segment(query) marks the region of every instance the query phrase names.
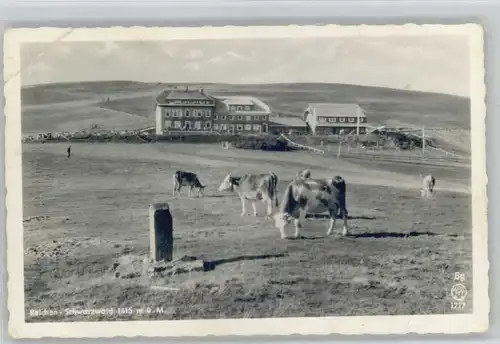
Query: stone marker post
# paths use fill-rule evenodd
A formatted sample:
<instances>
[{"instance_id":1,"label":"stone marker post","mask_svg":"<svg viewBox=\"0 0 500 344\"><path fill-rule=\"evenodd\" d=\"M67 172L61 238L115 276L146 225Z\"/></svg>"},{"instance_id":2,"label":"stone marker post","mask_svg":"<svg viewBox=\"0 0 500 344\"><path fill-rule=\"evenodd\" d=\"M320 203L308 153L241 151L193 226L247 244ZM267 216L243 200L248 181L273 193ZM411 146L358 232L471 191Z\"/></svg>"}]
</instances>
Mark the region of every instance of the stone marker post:
<instances>
[{"instance_id":1,"label":"stone marker post","mask_svg":"<svg viewBox=\"0 0 500 344\"><path fill-rule=\"evenodd\" d=\"M155 262L164 260L167 261L172 261L173 257L173 220L167 203L158 203L154 204L151 204L149 208L150 228L150 259Z\"/></svg>"}]
</instances>

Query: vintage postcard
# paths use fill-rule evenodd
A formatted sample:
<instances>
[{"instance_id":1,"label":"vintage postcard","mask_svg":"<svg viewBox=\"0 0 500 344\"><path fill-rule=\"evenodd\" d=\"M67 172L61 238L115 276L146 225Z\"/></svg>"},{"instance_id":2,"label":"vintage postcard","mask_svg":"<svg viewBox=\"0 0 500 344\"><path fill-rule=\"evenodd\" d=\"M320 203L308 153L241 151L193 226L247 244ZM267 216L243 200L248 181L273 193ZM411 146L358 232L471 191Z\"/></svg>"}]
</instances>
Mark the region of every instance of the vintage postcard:
<instances>
[{"instance_id":1,"label":"vintage postcard","mask_svg":"<svg viewBox=\"0 0 500 344\"><path fill-rule=\"evenodd\" d=\"M16 338L60 337L278 335L449 333L485 332L489 325L485 120L486 116L484 72L483 30L478 24L463 25L212 27L170 28L48 28L8 30L5 37L5 131L9 331Z\"/></svg>"}]
</instances>

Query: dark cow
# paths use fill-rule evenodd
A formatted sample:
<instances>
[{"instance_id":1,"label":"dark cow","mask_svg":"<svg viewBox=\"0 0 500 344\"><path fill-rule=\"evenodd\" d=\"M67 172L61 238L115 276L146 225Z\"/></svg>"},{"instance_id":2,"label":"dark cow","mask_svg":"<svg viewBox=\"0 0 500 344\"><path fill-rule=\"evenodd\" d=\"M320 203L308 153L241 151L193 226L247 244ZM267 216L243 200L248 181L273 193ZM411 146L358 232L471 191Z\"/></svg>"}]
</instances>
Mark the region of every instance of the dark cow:
<instances>
[{"instance_id":1,"label":"dark cow","mask_svg":"<svg viewBox=\"0 0 500 344\"><path fill-rule=\"evenodd\" d=\"M271 218L273 208L278 206L277 188L278 178L276 174L272 172L262 174L246 174L240 177L233 176L229 174L225 177L218 189L220 192L229 190L232 192L236 190L240 198L242 206L241 216L247 215L246 205L246 201L251 201L253 209L254 216L257 216L256 203L258 201L263 201L267 206L267 211L266 218Z\"/></svg>"},{"instance_id":2,"label":"dark cow","mask_svg":"<svg viewBox=\"0 0 500 344\"><path fill-rule=\"evenodd\" d=\"M201 184L198 177L195 173L182 171L176 171L173 175L173 196L175 196L176 192L180 193L182 186L188 186L188 196L191 197L193 193L192 192L194 188L198 188L199 195L203 196L203 191L205 186Z\"/></svg>"},{"instance_id":3,"label":"dark cow","mask_svg":"<svg viewBox=\"0 0 500 344\"><path fill-rule=\"evenodd\" d=\"M330 235L334 228L338 211L344 222L342 234L344 237L347 233L348 227L347 223L346 194L346 184L344 178L337 176L331 179L300 179L292 181L286 188L278 213L274 214L275 225L280 231L282 238L286 238L285 228L293 219L295 227L295 238L299 237L299 232L305 219L307 213L316 214L327 212L329 213L330 221L326 235Z\"/></svg>"}]
</instances>

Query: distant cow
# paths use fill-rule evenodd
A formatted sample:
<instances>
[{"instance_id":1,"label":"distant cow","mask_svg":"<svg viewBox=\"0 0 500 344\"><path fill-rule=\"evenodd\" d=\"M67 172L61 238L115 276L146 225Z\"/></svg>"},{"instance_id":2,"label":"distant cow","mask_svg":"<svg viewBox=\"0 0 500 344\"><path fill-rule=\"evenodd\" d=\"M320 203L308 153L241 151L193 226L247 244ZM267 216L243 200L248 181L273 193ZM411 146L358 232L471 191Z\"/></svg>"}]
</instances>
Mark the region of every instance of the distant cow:
<instances>
[{"instance_id":1,"label":"distant cow","mask_svg":"<svg viewBox=\"0 0 500 344\"><path fill-rule=\"evenodd\" d=\"M295 179L307 179L311 178L311 173L309 169L305 169L298 172L297 173L295 177Z\"/></svg>"},{"instance_id":2,"label":"distant cow","mask_svg":"<svg viewBox=\"0 0 500 344\"><path fill-rule=\"evenodd\" d=\"M423 179L423 187L421 191L422 196L428 198L433 195L435 184L435 177L431 174L427 174Z\"/></svg>"},{"instance_id":3,"label":"distant cow","mask_svg":"<svg viewBox=\"0 0 500 344\"><path fill-rule=\"evenodd\" d=\"M193 188L198 188L199 193L202 197L205 186L201 184L198 177L195 173L182 171L176 171L173 175L173 196L175 196L176 192L180 193L182 186L188 186L188 196L191 197L193 193L192 192Z\"/></svg>"},{"instance_id":4,"label":"distant cow","mask_svg":"<svg viewBox=\"0 0 500 344\"><path fill-rule=\"evenodd\" d=\"M254 216L257 216L256 203L258 201L263 201L267 206L267 211L266 218L271 218L273 207L278 207L277 188L278 178L276 174L272 172L262 174L246 174L240 177L232 176L230 174L226 175L218 189L220 192L229 190L232 192L236 190L241 201L242 209L241 216L245 216L247 214L246 205L246 201L251 201L253 209Z\"/></svg>"},{"instance_id":5,"label":"distant cow","mask_svg":"<svg viewBox=\"0 0 500 344\"><path fill-rule=\"evenodd\" d=\"M317 214L327 212L329 213L330 221L326 235L330 235L334 228L338 211L344 222L342 234L344 237L347 233L348 227L347 223L346 194L346 184L344 178L337 176L331 179L316 179L296 180L291 182L286 189L278 212L274 216L275 225L280 230L281 238L286 238L285 228L293 219L295 227L295 238L299 237L299 232L305 219L307 213Z\"/></svg>"}]
</instances>

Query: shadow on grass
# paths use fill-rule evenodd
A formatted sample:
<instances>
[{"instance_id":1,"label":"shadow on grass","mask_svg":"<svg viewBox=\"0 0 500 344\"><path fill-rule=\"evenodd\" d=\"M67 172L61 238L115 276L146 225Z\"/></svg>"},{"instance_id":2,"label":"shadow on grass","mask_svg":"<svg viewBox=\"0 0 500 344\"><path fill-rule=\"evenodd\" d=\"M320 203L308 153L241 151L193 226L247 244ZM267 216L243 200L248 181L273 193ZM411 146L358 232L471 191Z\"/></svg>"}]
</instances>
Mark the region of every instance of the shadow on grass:
<instances>
[{"instance_id":1,"label":"shadow on grass","mask_svg":"<svg viewBox=\"0 0 500 344\"><path fill-rule=\"evenodd\" d=\"M412 231L407 233L397 232L369 232L354 234L350 233L345 237L354 238L404 238L424 236L445 236L456 237L456 234L440 234L428 231L422 232Z\"/></svg>"},{"instance_id":2,"label":"shadow on grass","mask_svg":"<svg viewBox=\"0 0 500 344\"><path fill-rule=\"evenodd\" d=\"M316 240L329 238L326 236L304 236L300 235L300 236L296 238L292 236L291 237L287 237L287 240Z\"/></svg>"},{"instance_id":3,"label":"shadow on grass","mask_svg":"<svg viewBox=\"0 0 500 344\"><path fill-rule=\"evenodd\" d=\"M348 233L345 238L393 238L407 238L425 236L438 236L455 237L459 236L456 234L452 234L436 233L428 231L422 232L413 231L408 233L396 232L368 232L353 234L355 233ZM298 238L288 237L287 240L311 240L326 239L331 236L299 236ZM343 236L338 236L332 235L333 238L341 239Z\"/></svg>"},{"instance_id":4,"label":"shadow on grass","mask_svg":"<svg viewBox=\"0 0 500 344\"><path fill-rule=\"evenodd\" d=\"M230 258L227 258L210 261L204 261L203 263L205 271L213 270L218 266L222 264L231 263L247 260L247 261L267 259L274 258L280 258L288 255L284 253L280 253L278 254L253 255L243 255Z\"/></svg>"},{"instance_id":5,"label":"shadow on grass","mask_svg":"<svg viewBox=\"0 0 500 344\"><path fill-rule=\"evenodd\" d=\"M366 216L363 215L359 216L348 216L348 220L359 220L357 219L364 220L374 220L377 218L374 216ZM327 214L308 214L307 213L306 218L324 219L328 219L331 217ZM337 219L341 219L341 215L337 215Z\"/></svg>"}]
</instances>

